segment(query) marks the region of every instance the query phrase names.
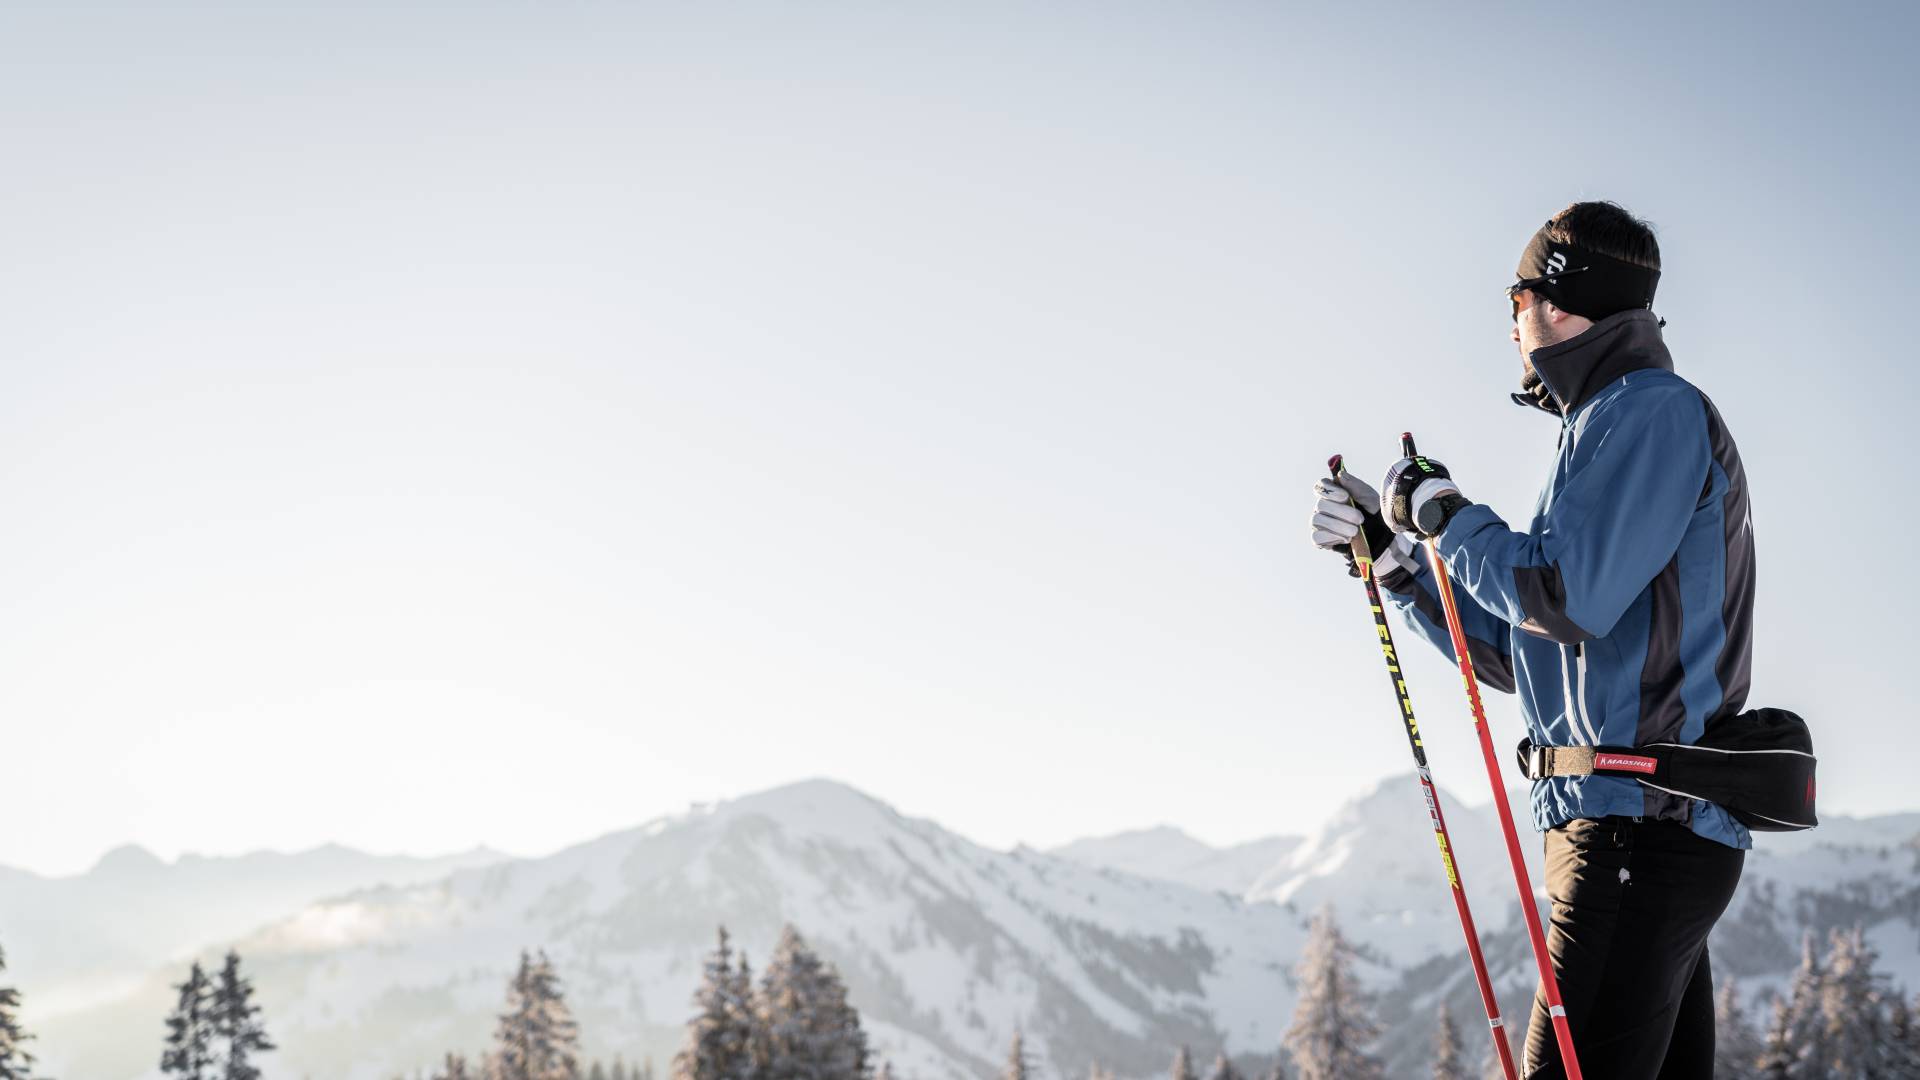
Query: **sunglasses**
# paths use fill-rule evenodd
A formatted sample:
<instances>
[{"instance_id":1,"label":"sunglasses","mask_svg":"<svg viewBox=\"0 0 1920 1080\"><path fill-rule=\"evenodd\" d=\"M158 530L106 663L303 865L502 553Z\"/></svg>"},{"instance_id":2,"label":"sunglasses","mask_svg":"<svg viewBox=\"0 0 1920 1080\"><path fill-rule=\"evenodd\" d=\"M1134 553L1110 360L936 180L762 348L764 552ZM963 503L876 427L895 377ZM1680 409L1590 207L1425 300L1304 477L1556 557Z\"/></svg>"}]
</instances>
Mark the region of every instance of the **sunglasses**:
<instances>
[{"instance_id":1,"label":"sunglasses","mask_svg":"<svg viewBox=\"0 0 1920 1080\"><path fill-rule=\"evenodd\" d=\"M1506 288L1512 310L1512 319L1517 323L1518 315L1523 308L1519 298L1521 293L1533 290L1543 283L1556 282L1559 278L1586 271L1591 268L1584 266L1563 270L1552 274L1518 280ZM1541 302L1537 298L1534 303Z\"/></svg>"}]
</instances>

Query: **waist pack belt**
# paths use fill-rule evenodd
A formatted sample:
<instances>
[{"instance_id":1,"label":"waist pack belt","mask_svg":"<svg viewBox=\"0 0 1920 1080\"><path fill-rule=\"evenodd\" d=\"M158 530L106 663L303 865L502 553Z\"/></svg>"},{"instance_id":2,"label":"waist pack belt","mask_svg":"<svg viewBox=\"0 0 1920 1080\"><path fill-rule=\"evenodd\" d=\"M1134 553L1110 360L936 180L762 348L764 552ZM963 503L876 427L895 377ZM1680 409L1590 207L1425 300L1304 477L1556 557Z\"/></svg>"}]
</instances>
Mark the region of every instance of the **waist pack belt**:
<instances>
[{"instance_id":1,"label":"waist pack belt","mask_svg":"<svg viewBox=\"0 0 1920 1080\"><path fill-rule=\"evenodd\" d=\"M1537 746L1525 739L1518 747L1521 768L1531 780L1560 776L1608 775L1629 777L1658 790L1715 803L1751 829L1766 831L1806 830L1818 824L1815 809L1815 759L1809 730L1803 718L1782 709L1758 709L1714 722L1696 744L1657 743L1633 747L1601 746Z\"/></svg>"}]
</instances>

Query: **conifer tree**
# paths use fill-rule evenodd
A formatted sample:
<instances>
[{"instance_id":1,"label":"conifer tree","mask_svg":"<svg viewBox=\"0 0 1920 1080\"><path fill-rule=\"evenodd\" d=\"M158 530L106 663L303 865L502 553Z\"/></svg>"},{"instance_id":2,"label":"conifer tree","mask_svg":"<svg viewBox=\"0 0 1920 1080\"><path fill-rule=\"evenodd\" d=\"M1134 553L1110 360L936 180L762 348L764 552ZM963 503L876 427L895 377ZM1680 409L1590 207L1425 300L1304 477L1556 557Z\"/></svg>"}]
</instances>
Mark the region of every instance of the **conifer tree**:
<instances>
[{"instance_id":1,"label":"conifer tree","mask_svg":"<svg viewBox=\"0 0 1920 1080\"><path fill-rule=\"evenodd\" d=\"M732 1000L737 1003L737 1022L743 1032L747 1055L744 1076L753 1080L766 1080L772 1051L768 1034L763 1022L758 990L755 985L749 960L742 948L732 982Z\"/></svg>"},{"instance_id":2,"label":"conifer tree","mask_svg":"<svg viewBox=\"0 0 1920 1080\"><path fill-rule=\"evenodd\" d=\"M1792 1039L1792 1015L1790 1005L1784 1000L1775 999L1773 1019L1768 1028L1756 1074L1762 1080L1794 1080L1797 1057Z\"/></svg>"},{"instance_id":3,"label":"conifer tree","mask_svg":"<svg viewBox=\"0 0 1920 1080\"><path fill-rule=\"evenodd\" d=\"M1920 1056L1913 1053L1903 1031L1896 1031L1895 1024L1905 1004L1889 986L1887 976L1876 969L1878 954L1866 941L1862 928L1856 925L1850 932L1834 932L1822 1005L1825 1041L1835 1075L1873 1078L1920 1075Z\"/></svg>"},{"instance_id":4,"label":"conifer tree","mask_svg":"<svg viewBox=\"0 0 1920 1080\"><path fill-rule=\"evenodd\" d=\"M1008 1059L1001 1075L1001 1080L1029 1080L1031 1065L1025 1050L1023 1033L1017 1026L1012 1037Z\"/></svg>"},{"instance_id":5,"label":"conifer tree","mask_svg":"<svg viewBox=\"0 0 1920 1080\"><path fill-rule=\"evenodd\" d=\"M1303 1080L1376 1080L1383 1076L1381 1063L1364 1050L1380 1033L1368 1000L1352 970L1353 950L1338 928L1329 909L1315 915L1296 975L1300 993L1292 1024L1283 1042L1291 1052Z\"/></svg>"},{"instance_id":6,"label":"conifer tree","mask_svg":"<svg viewBox=\"0 0 1920 1080\"><path fill-rule=\"evenodd\" d=\"M253 989L250 981L240 974L238 952L229 950L210 1000L208 1019L216 1045L216 1059L221 1080L259 1080L262 1071L249 1060L253 1055L275 1050L260 1019L261 1008L252 1001Z\"/></svg>"},{"instance_id":7,"label":"conifer tree","mask_svg":"<svg viewBox=\"0 0 1920 1080\"><path fill-rule=\"evenodd\" d=\"M609 1080L608 1072L605 1066L599 1061L595 1060L588 1071L587 1076L587 1080Z\"/></svg>"},{"instance_id":8,"label":"conifer tree","mask_svg":"<svg viewBox=\"0 0 1920 1080\"><path fill-rule=\"evenodd\" d=\"M1756 1075L1765 1050L1760 1034L1755 1030L1740 999L1737 984L1729 980L1716 996L1715 1023L1715 1080L1749 1080Z\"/></svg>"},{"instance_id":9,"label":"conifer tree","mask_svg":"<svg viewBox=\"0 0 1920 1080\"><path fill-rule=\"evenodd\" d=\"M1791 978L1787 1007L1787 1029L1784 1048L1791 1060L1791 1075L1826 1076L1830 1069L1830 1055L1827 1050L1822 1009L1825 992L1826 972L1812 932L1803 934L1801 962Z\"/></svg>"},{"instance_id":10,"label":"conifer tree","mask_svg":"<svg viewBox=\"0 0 1920 1080\"><path fill-rule=\"evenodd\" d=\"M893 1069L890 1061L884 1061L876 1074L875 1080L895 1080Z\"/></svg>"},{"instance_id":11,"label":"conifer tree","mask_svg":"<svg viewBox=\"0 0 1920 1080\"><path fill-rule=\"evenodd\" d=\"M1920 1074L1920 1039L1916 1038L1913 1012L1903 997L1898 994L1890 996L1888 1023L1889 1045L1894 1048L1902 1060L1911 1064L1913 1073Z\"/></svg>"},{"instance_id":12,"label":"conifer tree","mask_svg":"<svg viewBox=\"0 0 1920 1080\"><path fill-rule=\"evenodd\" d=\"M18 991L10 987L0 986L0 1080L29 1080L36 1058L24 1048L24 1044L33 1038L20 1024L16 1014L21 1002ZM0 950L0 973L5 971L4 952Z\"/></svg>"},{"instance_id":13,"label":"conifer tree","mask_svg":"<svg viewBox=\"0 0 1920 1080\"><path fill-rule=\"evenodd\" d=\"M786 926L761 979L758 1010L765 1041L766 1062L762 1080L866 1080L870 1073L869 1050L857 1013L847 1001L845 988L835 970L821 960L792 926Z\"/></svg>"},{"instance_id":14,"label":"conifer tree","mask_svg":"<svg viewBox=\"0 0 1920 1080\"><path fill-rule=\"evenodd\" d=\"M1178 1048L1170 1074L1170 1080L1197 1080L1191 1062L1190 1052L1187 1046L1183 1045Z\"/></svg>"},{"instance_id":15,"label":"conifer tree","mask_svg":"<svg viewBox=\"0 0 1920 1080\"><path fill-rule=\"evenodd\" d=\"M1241 1076L1222 1049L1217 1055L1210 1069L1208 1080L1242 1080Z\"/></svg>"},{"instance_id":16,"label":"conifer tree","mask_svg":"<svg viewBox=\"0 0 1920 1080\"><path fill-rule=\"evenodd\" d=\"M1433 1080L1471 1080L1466 1063L1464 1050L1460 1043L1459 1033L1447 1003L1443 997L1438 1010L1438 1024L1433 1069Z\"/></svg>"},{"instance_id":17,"label":"conifer tree","mask_svg":"<svg viewBox=\"0 0 1920 1080\"><path fill-rule=\"evenodd\" d=\"M450 1052L445 1055L442 1065L433 1073L433 1080L476 1080L472 1073L464 1056Z\"/></svg>"},{"instance_id":18,"label":"conifer tree","mask_svg":"<svg viewBox=\"0 0 1920 1080\"><path fill-rule=\"evenodd\" d=\"M1287 1071L1282 1060L1277 1057L1274 1063L1266 1075L1265 1080L1289 1080Z\"/></svg>"},{"instance_id":19,"label":"conifer tree","mask_svg":"<svg viewBox=\"0 0 1920 1080\"><path fill-rule=\"evenodd\" d=\"M496 1030L496 1048L489 1063L490 1080L576 1080L578 1072L577 1054L578 1030L561 992L559 980L543 950L533 956L523 950L520 965L511 983L508 998L509 1011L500 1016Z\"/></svg>"},{"instance_id":20,"label":"conifer tree","mask_svg":"<svg viewBox=\"0 0 1920 1080\"><path fill-rule=\"evenodd\" d=\"M755 1056L755 1023L750 980L744 955L736 968L729 936L724 926L719 928L717 947L706 961L702 980L692 1000L698 1011L687 1027L685 1042L672 1064L671 1080L750 1080L757 1075Z\"/></svg>"},{"instance_id":21,"label":"conifer tree","mask_svg":"<svg viewBox=\"0 0 1920 1080\"><path fill-rule=\"evenodd\" d=\"M162 1072L179 1076L184 1080L214 1080L216 1073L212 1050L213 1030L210 1020L211 984L200 964L194 961L187 980L175 987L179 994L175 1010L166 1020L168 1035L160 1062Z\"/></svg>"}]
</instances>

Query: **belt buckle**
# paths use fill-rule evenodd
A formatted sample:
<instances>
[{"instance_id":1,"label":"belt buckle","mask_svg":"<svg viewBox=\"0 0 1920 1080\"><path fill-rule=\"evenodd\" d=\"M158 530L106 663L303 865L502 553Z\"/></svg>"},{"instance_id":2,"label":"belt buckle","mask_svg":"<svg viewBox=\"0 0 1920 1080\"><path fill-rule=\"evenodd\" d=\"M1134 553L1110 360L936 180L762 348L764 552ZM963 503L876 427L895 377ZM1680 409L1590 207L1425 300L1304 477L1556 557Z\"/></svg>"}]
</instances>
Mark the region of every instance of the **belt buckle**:
<instances>
[{"instance_id":1,"label":"belt buckle","mask_svg":"<svg viewBox=\"0 0 1920 1080\"><path fill-rule=\"evenodd\" d=\"M1546 746L1534 745L1530 747L1528 758L1528 778L1534 780L1544 779L1552 775L1547 766Z\"/></svg>"}]
</instances>

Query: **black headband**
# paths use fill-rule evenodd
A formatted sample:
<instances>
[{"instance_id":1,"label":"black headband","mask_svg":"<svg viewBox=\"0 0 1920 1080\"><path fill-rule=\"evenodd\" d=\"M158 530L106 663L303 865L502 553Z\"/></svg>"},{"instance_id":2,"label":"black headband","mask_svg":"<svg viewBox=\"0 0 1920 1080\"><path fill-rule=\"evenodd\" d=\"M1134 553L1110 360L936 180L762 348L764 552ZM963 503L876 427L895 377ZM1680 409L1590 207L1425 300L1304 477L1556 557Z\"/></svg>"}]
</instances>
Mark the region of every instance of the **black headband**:
<instances>
[{"instance_id":1,"label":"black headband","mask_svg":"<svg viewBox=\"0 0 1920 1080\"><path fill-rule=\"evenodd\" d=\"M1515 284L1537 292L1562 310L1595 320L1621 311L1651 306L1661 272L1548 238L1553 222L1546 224L1532 238L1523 253L1516 273L1521 282Z\"/></svg>"}]
</instances>

